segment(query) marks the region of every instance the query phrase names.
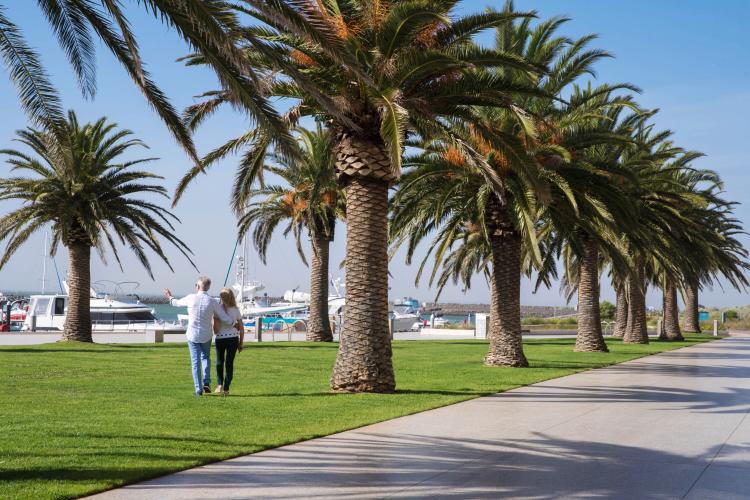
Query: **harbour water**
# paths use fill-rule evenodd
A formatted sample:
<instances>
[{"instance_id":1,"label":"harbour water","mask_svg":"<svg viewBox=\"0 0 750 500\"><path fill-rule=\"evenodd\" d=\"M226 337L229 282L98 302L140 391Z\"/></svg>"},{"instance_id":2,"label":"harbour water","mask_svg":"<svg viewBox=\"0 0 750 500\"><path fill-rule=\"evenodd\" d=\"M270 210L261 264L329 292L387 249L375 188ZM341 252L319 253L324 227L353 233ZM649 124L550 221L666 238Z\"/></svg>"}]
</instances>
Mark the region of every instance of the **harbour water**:
<instances>
[{"instance_id":1,"label":"harbour water","mask_svg":"<svg viewBox=\"0 0 750 500\"><path fill-rule=\"evenodd\" d=\"M168 304L148 304L154 311L156 317L162 320L171 322L177 320L178 314L187 314L187 309L180 307L174 307ZM473 323L473 315L471 315L471 319L466 315L456 315L446 314L442 316L449 322L455 324ZM425 320L429 320L429 315L424 315L421 317Z\"/></svg>"},{"instance_id":2,"label":"harbour water","mask_svg":"<svg viewBox=\"0 0 750 500\"><path fill-rule=\"evenodd\" d=\"M151 307L154 311L155 316L159 319L170 322L177 320L178 314L187 314L187 308L183 307L175 307L168 304L146 304Z\"/></svg>"}]
</instances>

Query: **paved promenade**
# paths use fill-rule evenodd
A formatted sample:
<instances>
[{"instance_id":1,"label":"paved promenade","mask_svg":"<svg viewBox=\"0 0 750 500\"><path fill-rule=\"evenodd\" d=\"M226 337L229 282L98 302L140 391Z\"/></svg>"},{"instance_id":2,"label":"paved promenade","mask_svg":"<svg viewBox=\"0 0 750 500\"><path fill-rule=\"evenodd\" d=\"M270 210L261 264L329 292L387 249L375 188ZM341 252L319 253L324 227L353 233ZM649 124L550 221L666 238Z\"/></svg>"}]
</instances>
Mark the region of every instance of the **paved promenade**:
<instances>
[{"instance_id":1,"label":"paved promenade","mask_svg":"<svg viewBox=\"0 0 750 500\"><path fill-rule=\"evenodd\" d=\"M730 338L567 377L402 418L343 433L206 466L105 493L99 499L275 498L571 498L575 497L639 499L658 498L718 499L749 498L750 486L750 338Z\"/></svg>"}]
</instances>

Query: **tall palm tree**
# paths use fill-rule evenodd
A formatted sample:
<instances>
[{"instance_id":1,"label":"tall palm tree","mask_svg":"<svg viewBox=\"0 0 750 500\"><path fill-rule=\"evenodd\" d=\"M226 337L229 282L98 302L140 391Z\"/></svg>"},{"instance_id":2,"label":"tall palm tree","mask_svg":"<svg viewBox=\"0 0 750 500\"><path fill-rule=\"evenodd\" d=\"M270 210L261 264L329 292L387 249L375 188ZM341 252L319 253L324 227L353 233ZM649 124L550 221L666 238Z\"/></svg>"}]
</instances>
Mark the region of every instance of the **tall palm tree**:
<instances>
[{"instance_id":1,"label":"tall palm tree","mask_svg":"<svg viewBox=\"0 0 750 500\"><path fill-rule=\"evenodd\" d=\"M701 329L699 315L700 304L699 303L699 296L700 284L699 280L691 278L685 280L681 289L683 300L685 304L684 319L683 327L684 331L694 333L701 333Z\"/></svg>"},{"instance_id":2,"label":"tall palm tree","mask_svg":"<svg viewBox=\"0 0 750 500\"><path fill-rule=\"evenodd\" d=\"M245 195L236 196L234 202L241 214L239 221L239 230L241 237L252 229L254 244L265 264L267 249L275 229L282 223L287 223L284 234L293 233L301 259L307 264L302 244L303 234L309 235L312 249L310 281L310 313L307 331L307 341L333 341L333 336L328 316L329 246L334 237L336 217L344 218L344 197L337 184L334 173L333 136L319 125L316 130L297 129L301 152L293 159L280 154L270 155L269 160L276 164L268 163L263 167L266 171L285 180L286 186L265 185ZM242 191L241 186L236 186L234 191Z\"/></svg>"},{"instance_id":3,"label":"tall palm tree","mask_svg":"<svg viewBox=\"0 0 750 500\"><path fill-rule=\"evenodd\" d=\"M615 96L617 88L633 88L629 85L613 86L604 85L596 88L574 88L569 105L561 108L557 122L553 122L554 116L550 118L562 146L575 153L570 163L578 168L561 169L557 172L564 176L574 196L575 204L565 202L563 192L554 193L543 216L548 226L548 249L561 253L564 272L564 285L569 301L576 292L578 296L578 324L575 351L607 352L608 348L604 340L599 309L600 299L600 283L599 276L605 260L614 261L620 264L626 260L620 241L620 232L627 230L634 215L628 193L621 187L627 175L617 163L618 154L630 144L630 130L626 120L618 119L625 108L636 108L630 96ZM544 266L545 270L555 270L554 266ZM539 280L545 278L540 272ZM577 115L585 117L576 119Z\"/></svg>"},{"instance_id":4,"label":"tall palm tree","mask_svg":"<svg viewBox=\"0 0 750 500\"><path fill-rule=\"evenodd\" d=\"M487 161L495 165L503 177L503 204L496 202L497 196L487 179L475 164L452 147L438 142L423 145L424 152L405 158L406 170L394 199L391 231L395 246L407 243L407 262L411 262L418 244L431 235L431 243L420 264L417 276L419 281L429 260L435 260L429 279L431 285L436 282L438 296L449 279L460 281L469 289L473 274L483 273L490 284L490 322L488 333L490 344L485 360L487 366L529 366L522 347L520 316L520 284L524 251L531 254L537 239L535 222L539 208L522 175L494 163L492 152L488 152Z\"/></svg>"},{"instance_id":5,"label":"tall palm tree","mask_svg":"<svg viewBox=\"0 0 750 500\"><path fill-rule=\"evenodd\" d=\"M18 139L31 153L8 149L0 150L13 170L31 174L0 179L0 200L13 200L22 202L21 207L7 214L0 222L0 241L8 241L0 263L0 269L34 232L51 224L52 238L50 253L54 255L60 243L67 248L69 256L69 303L62 339L91 342L90 297L90 254L93 247L103 259L107 245L121 266L117 245L128 245L153 279L151 267L145 251L149 249L172 268L159 240L159 236L172 244L189 259L189 248L173 234L176 217L162 207L133 195L143 194L169 197L161 185L143 183L144 179L163 179L153 173L131 169L154 159L120 160L121 156L134 147L146 147L144 143L131 137L132 133L126 129L118 130L103 117L94 123L81 125L73 111L69 111L67 119L61 131L52 132L30 128L17 132ZM60 132L65 133L61 142Z\"/></svg>"},{"instance_id":6,"label":"tall palm tree","mask_svg":"<svg viewBox=\"0 0 750 500\"><path fill-rule=\"evenodd\" d=\"M395 236L408 240L410 257L419 240L431 231L437 230L433 245L437 267L444 267L438 282L443 285L448 276L465 281L472 271L486 271L490 279L491 299L490 348L484 363L525 367L527 363L522 349L520 325L520 278L523 260L532 265L554 269L549 258L542 264L535 220L544 216L551 221L546 233L557 230L570 234L578 232L589 222L589 233L596 234L601 228L598 221L612 218L596 193L610 192L610 179L598 173L596 167L577 157L579 150L612 138L613 134L601 133L586 126L591 116L598 116L606 106L615 106L609 97L617 88L630 86L606 86L586 92L576 91L569 103L559 105L558 97L580 76L591 71L591 65L608 53L586 48L593 36L575 40L555 36L555 32L567 19L553 18L533 27L526 21L505 23L497 28L496 39L499 50L511 52L536 64L553 69L538 81L539 96L519 97L518 103L533 114L527 119L535 125L534 130L524 130L515 119L499 109L477 108L466 127L470 145L486 156L486 162L494 166L503 186L495 191L481 171L474 169L470 159L445 146L428 146L428 152L409 160L413 169L405 177L395 198L393 231ZM485 251L487 260L468 257L465 247L470 244ZM466 231L465 223L478 226L480 231ZM511 14L514 6L509 2L504 13ZM482 234L487 240L479 244Z\"/></svg>"},{"instance_id":7,"label":"tall palm tree","mask_svg":"<svg viewBox=\"0 0 750 500\"><path fill-rule=\"evenodd\" d=\"M747 250L736 237L741 234L745 234L741 224L733 215L734 203L725 201L719 196L723 185L717 177L708 180L708 187L699 191L704 200L705 206L692 206L690 217L697 222L696 234L691 235L691 240L683 248L687 255L687 265L682 267L680 281L674 285L682 287L685 300L685 332L700 332L700 325L698 315L698 294L701 286L715 285L721 277L737 290L745 290L748 285L747 272L750 268ZM686 171L688 185L694 186L691 181L706 176L706 171Z\"/></svg>"},{"instance_id":8,"label":"tall palm tree","mask_svg":"<svg viewBox=\"0 0 750 500\"><path fill-rule=\"evenodd\" d=\"M104 0L97 2L90 0L36 0L38 7L48 22L68 60L84 97L93 98L96 91L96 36L119 62L179 143L198 165L199 161L189 132L163 92L153 81L144 67L139 47L125 8L120 1ZM246 70L248 66L246 58L236 47L230 33L237 22L236 14L229 10L225 2L198 0L130 0L130 4L144 9L172 29L193 48L201 52L205 60L215 71L224 84L236 90L236 98L239 103L245 103L248 113L272 128L281 123L274 110L262 101L259 80ZM21 31L11 18L13 8L3 0L0 4L0 52L11 80L17 88L20 103L34 125L43 126L56 133L65 134L65 116L58 94L42 64L40 56L27 42Z\"/></svg>"},{"instance_id":9,"label":"tall palm tree","mask_svg":"<svg viewBox=\"0 0 750 500\"><path fill-rule=\"evenodd\" d=\"M702 153L692 152L685 152L664 166L668 180L673 181L684 191L685 203L680 206L680 212L693 221L701 217L704 210L711 202L713 187L721 183L718 175L713 172L696 170L690 167L690 162L700 157ZM689 255L681 259L683 265L665 266L656 258L650 262L652 281L662 289L663 297L662 303L663 319L659 338L663 340L682 340L683 336L679 324L679 311L677 299L677 286L685 270L694 268L693 255ZM672 263L680 263L679 257L687 252L694 253L693 246L703 247L706 243L705 238L712 238L713 228L700 224L694 227L698 232L682 225L675 227L666 235L673 250ZM703 189L701 185L710 184L709 188ZM701 247L701 253L706 250Z\"/></svg>"},{"instance_id":10,"label":"tall palm tree","mask_svg":"<svg viewBox=\"0 0 750 500\"><path fill-rule=\"evenodd\" d=\"M627 221L628 205L624 195L611 180L618 173L612 163L591 153L597 149L619 147L629 140L620 130L611 130L608 126L621 107L634 107L631 98L615 96L619 90L638 91L633 85L625 84L578 87L576 81L584 75L595 75L593 67L598 60L611 56L606 51L589 48L596 35L589 35L576 39L556 36L556 31L569 19L556 16L532 28L526 20L516 23L509 22L497 28L496 41L498 49L512 51L534 63L549 66L550 72L537 83L545 95L526 97L518 102L533 115L537 130L533 140L527 142L526 147L541 165L539 176L547 184L538 195L542 201L539 217L547 222L541 233L553 239L545 245L552 252L565 240L570 254L578 264L574 288L579 292L579 332L576 350L606 351L599 318L599 255L602 247L617 248L617 239L611 229L618 215ZM549 258L544 264L537 256L539 270L554 270ZM513 2L507 2L505 12L513 12ZM540 283L547 279L540 275Z\"/></svg>"},{"instance_id":11,"label":"tall palm tree","mask_svg":"<svg viewBox=\"0 0 750 500\"><path fill-rule=\"evenodd\" d=\"M625 285L613 279L612 283L616 294L616 309L613 329L612 330L612 337L621 338L624 336L627 324L628 304L625 289Z\"/></svg>"},{"instance_id":12,"label":"tall palm tree","mask_svg":"<svg viewBox=\"0 0 750 500\"><path fill-rule=\"evenodd\" d=\"M478 32L528 14L485 13L462 16L456 12L458 0L321 0L301 2L281 1L247 1L237 9L263 23L236 31L240 43L255 73L263 76L267 95L291 100L286 117L292 124L302 116L313 116L328 124L337 139L335 149L338 182L347 189L346 312L338 354L331 381L332 390L360 392L392 392L395 388L388 323L388 187L400 177L402 153L407 135L419 135L425 138L446 137L464 150L468 146L452 133L449 121L466 115L468 105L498 106L520 116L512 96L539 92L530 82L539 68L512 54L481 48L468 42ZM228 143L208 155L206 163L248 143L254 153L244 155L238 175L251 181L259 170L266 146L275 137L263 125L253 132ZM193 126L224 102L239 106L232 89L226 87L206 95L206 100L187 117ZM511 69L526 73L526 81L508 78L502 71L481 71L488 67ZM177 197L201 169L190 170L178 188ZM203 58L196 55L189 63L201 63ZM494 176L488 166L481 164L489 176Z\"/></svg>"},{"instance_id":13,"label":"tall palm tree","mask_svg":"<svg viewBox=\"0 0 750 500\"><path fill-rule=\"evenodd\" d=\"M629 194L637 212L637 224L633 231L623 235L624 240L632 259L632 266L625 278L628 309L627 322L623 340L632 343L648 343L645 297L649 277L653 282L657 267L668 275L674 275L688 260L684 253L678 251L680 244L675 242L675 234L684 234L696 231L698 223L690 218L686 207L690 207L691 195L680 181L675 179L673 174L698 155L674 146L670 139L671 131L654 132L654 125L641 124L634 136L635 142L623 155L623 163L629 166L637 180L629 187Z\"/></svg>"}]
</instances>

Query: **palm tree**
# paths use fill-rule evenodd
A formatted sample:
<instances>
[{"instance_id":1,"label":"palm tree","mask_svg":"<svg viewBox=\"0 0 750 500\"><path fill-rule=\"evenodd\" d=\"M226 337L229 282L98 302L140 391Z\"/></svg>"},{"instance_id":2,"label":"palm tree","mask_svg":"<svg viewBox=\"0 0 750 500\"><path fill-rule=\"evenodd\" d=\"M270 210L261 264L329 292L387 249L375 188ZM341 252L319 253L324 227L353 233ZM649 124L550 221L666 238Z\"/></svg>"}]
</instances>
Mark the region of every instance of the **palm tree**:
<instances>
[{"instance_id":1,"label":"palm tree","mask_svg":"<svg viewBox=\"0 0 750 500\"><path fill-rule=\"evenodd\" d=\"M439 143L424 144L423 153L405 158L406 170L394 199L391 229L394 246L407 243L407 263L411 263L418 244L432 234L429 247L420 264L416 279L419 281L429 260L434 260L428 284L437 284L437 296L450 280L462 282L465 288L470 288L473 275L482 273L490 285L490 321L488 334L490 345L484 362L487 366L529 366L522 347L520 316L520 285L523 263L534 259L532 247L537 244L536 223L539 208L533 196L527 196L529 189L523 176L496 164L503 183L503 204L495 203L497 197L491 185L475 164L452 147ZM493 154L488 152L487 161L494 165Z\"/></svg>"},{"instance_id":2,"label":"palm tree","mask_svg":"<svg viewBox=\"0 0 750 500\"><path fill-rule=\"evenodd\" d=\"M616 293L616 307L615 320L612 332L612 337L621 338L624 336L627 324L628 304L625 289L625 285L613 279L612 283Z\"/></svg>"},{"instance_id":3,"label":"palm tree","mask_svg":"<svg viewBox=\"0 0 750 500\"><path fill-rule=\"evenodd\" d=\"M237 196L234 202L242 212L239 222L240 237L252 229L254 244L265 264L267 249L275 229L282 223L288 222L283 235L293 233L301 259L307 264L302 245L302 237L305 232L310 236L312 255L310 282L310 314L307 329L307 341L332 341L333 337L328 314L329 246L334 237L336 218L344 216L344 203L343 194L339 189L334 175L333 136L318 125L316 130L297 129L301 150L300 154L294 159L281 155L269 155L274 164L265 164L264 169L284 180L287 186L265 185L245 195ZM240 186L236 186L235 191L241 191Z\"/></svg>"},{"instance_id":4,"label":"palm tree","mask_svg":"<svg viewBox=\"0 0 750 500\"><path fill-rule=\"evenodd\" d=\"M687 254L687 264L681 268L682 274L675 283L675 287L682 285L685 302L685 332L700 332L700 324L698 318L698 293L701 286L715 284L719 278L724 278L734 289L743 290L749 285L746 274L750 267L747 260L748 252L736 237L741 234L745 234L739 221L732 216L735 204L724 200L719 196L722 188L721 180L710 171L693 170L682 173L689 188L696 189L695 182L697 180L709 185L696 193L704 202L692 207L689 217L697 223L695 234L690 235L690 240L683 242L683 249Z\"/></svg>"},{"instance_id":5,"label":"palm tree","mask_svg":"<svg viewBox=\"0 0 750 500\"><path fill-rule=\"evenodd\" d=\"M683 327L685 332L697 333L701 333L701 329L699 317L699 308L700 310L699 298L700 282L695 279L689 279L684 282L681 290L685 306Z\"/></svg>"},{"instance_id":6,"label":"palm tree","mask_svg":"<svg viewBox=\"0 0 750 500\"><path fill-rule=\"evenodd\" d=\"M608 52L588 47L597 36L589 35L576 39L555 36L556 30L569 19L556 17L541 23L532 29L527 21L506 24L497 29L496 41L499 50L511 50L533 62L550 68L550 73L537 83L546 96L532 96L520 100L519 104L529 111L536 123L536 135L525 146L541 165L539 175L546 185L538 194L542 201L539 216L545 222L540 233L552 239L545 243L548 252L557 252L565 241L569 259L576 262L575 282L570 289L579 292L579 332L575 350L606 351L599 316L599 253L604 250L619 254L617 237L612 229L617 219L628 220L629 205L625 195L612 180L620 173L606 153L628 143L629 137L620 130L609 128L623 107L634 107L631 98L615 96L621 90L639 91L633 85L625 84L578 87L575 82L586 74L594 75L593 65L599 60L610 56ZM540 272L538 284L545 281L544 272L553 270L552 259L540 259L537 255L536 264ZM512 12L512 2L507 2L505 12ZM530 251L526 254L533 257L536 252Z\"/></svg>"},{"instance_id":7,"label":"palm tree","mask_svg":"<svg viewBox=\"0 0 750 500\"><path fill-rule=\"evenodd\" d=\"M680 207L680 211L693 221L701 217L704 209L712 202L714 188L720 184L720 179L715 172L694 170L689 163L703 155L699 152L685 152L664 166L668 177L685 191L684 195L687 202ZM677 284L681 280L680 276L695 266L694 255L688 255L682 260L683 264L678 266L664 266L655 258L651 263L653 276L652 281L662 288L663 296L662 306L663 318L661 329L658 333L661 340L684 340L679 324L679 311L677 297ZM698 245L705 256L704 238L712 238L714 229L700 224L694 227L700 232L696 233L683 225L675 227L667 234L675 256L682 256L687 252L691 254L695 253L691 247ZM707 189L699 189L700 184L711 184ZM678 263L679 259L673 258L672 263Z\"/></svg>"},{"instance_id":8,"label":"palm tree","mask_svg":"<svg viewBox=\"0 0 750 500\"><path fill-rule=\"evenodd\" d=\"M144 67L138 44L127 15L119 1L37 0L37 4L66 55L84 97L93 98L96 91L96 36L119 62L179 143L197 165L199 161L189 133L162 90L154 83ZM236 47L230 33L237 22L236 14L228 9L226 3L200 0L169 1L155 0L130 0L178 33L189 45L202 53L205 60L215 71L225 85L235 89L237 102L252 104L246 108L250 114L272 128L281 123L274 110L261 102L258 78L246 71L247 62L244 56ZM33 124L57 133L66 134L65 117L59 96L43 66L39 55L26 41L21 31L8 15L13 9L0 2L0 52L8 69L8 74L18 91L19 102Z\"/></svg>"},{"instance_id":9,"label":"palm tree","mask_svg":"<svg viewBox=\"0 0 750 500\"><path fill-rule=\"evenodd\" d=\"M617 97L614 92L620 88L633 88L628 85L610 86L604 85L599 87L574 88L569 105L562 108L554 128L559 137L559 144L574 153L571 163L579 168L559 169L558 173L564 177L572 192L575 203L571 204L564 200L565 192L554 193L543 215L548 226L548 250L561 253L564 272L564 287L569 301L574 293L578 294L576 351L608 352L601 326L600 309L600 283L599 276L605 259L620 264L626 260L620 241L620 232L628 229L634 214L628 194L622 187L627 175L616 162L620 152L630 144L630 128L628 119L619 120L624 108L634 109L635 105L629 96ZM547 265L543 269L554 271L556 267ZM585 117L576 119L577 115Z\"/></svg>"},{"instance_id":10,"label":"palm tree","mask_svg":"<svg viewBox=\"0 0 750 500\"><path fill-rule=\"evenodd\" d=\"M612 218L602 200L613 194L610 179L579 155L580 150L611 139L614 134L602 133L587 126L591 116L598 116L609 106L618 106L610 95L618 89L631 86L608 86L582 91L575 89L571 102L560 105L556 98L580 76L591 71L591 64L608 53L586 48L593 35L577 40L554 37L555 30L567 19L553 18L533 28L525 20L517 24L510 21L497 28L498 50L511 51L535 64L554 68L538 82L539 96L518 98L519 105L533 113L526 122L534 122L534 130L524 130L515 119L500 109L476 108L465 129L471 145L486 156L485 162L495 167L495 173L501 180L501 188L495 191L483 172L475 168L472 159L445 145L426 145L426 153L410 159L411 168L395 198L392 229L395 238L409 241L408 260L422 237L437 230L432 246L436 262L431 281L441 265L443 269L437 282L442 286L451 277L466 282L472 272L483 271L489 275L491 293L490 349L484 363L492 365L526 366L527 362L522 350L520 324L520 278L522 267L528 272L531 266L554 270L553 258L542 261L536 219L548 218L548 227L539 234L559 231L569 236L583 231L596 235L601 231L601 220ZM472 257L466 249L470 245L485 252L480 259ZM509 1L505 13L512 13L513 6ZM591 292L598 304L598 292L593 288ZM479 229L466 230L467 223Z\"/></svg>"},{"instance_id":11,"label":"palm tree","mask_svg":"<svg viewBox=\"0 0 750 500\"><path fill-rule=\"evenodd\" d=\"M338 182L347 189L346 312L338 354L331 381L332 390L359 392L392 392L395 388L388 323L388 189L400 176L402 151L408 134L425 138L446 137L464 150L467 146L451 131L450 120L465 116L468 105L498 106L520 115L512 96L539 92L530 82L539 69L514 55L478 47L469 42L476 33L528 14L485 13L462 16L455 12L458 1L417 0L385 1L355 0L317 0L313 2L278 1L272 2L248 1L237 9L263 23L236 31L243 51L253 63L248 69L263 77L267 95L291 100L286 117L292 123L303 116L313 116L327 124L336 137L335 153ZM251 151L243 157L238 176L248 180L254 180L273 134L264 125L208 154L206 164L248 143ZM233 89L225 87L205 95L206 101L192 108L187 120L193 126L224 102L240 108ZM502 71L481 71L488 67L513 69L526 74L526 81L508 78ZM203 170L195 168L186 175L177 191L178 198L188 183ZM203 59L198 55L188 61L199 64ZM482 166L492 176L488 166Z\"/></svg>"},{"instance_id":12,"label":"palm tree","mask_svg":"<svg viewBox=\"0 0 750 500\"><path fill-rule=\"evenodd\" d=\"M626 274L628 312L626 330L623 337L624 342L639 343L648 343L646 320L645 295L649 278L654 282L659 281L653 277L660 273L665 277L674 276L682 266L689 266L690 259L681 250L681 244L675 235L684 235L694 233L700 224L691 218L687 208L691 206L691 193L686 190L684 183L674 177L674 172L681 169L701 153L686 152L669 141L670 131L654 133L654 125L642 124L634 136L635 142L623 155L623 163L629 167L637 179L630 187L629 193L637 212L637 224L634 230L622 236L632 259L631 269Z\"/></svg>"},{"instance_id":13,"label":"palm tree","mask_svg":"<svg viewBox=\"0 0 750 500\"><path fill-rule=\"evenodd\" d=\"M150 158L125 161L118 158L134 147L146 145L133 137L129 130L116 130L116 125L103 118L92 124L80 125L74 112L69 110L67 120L61 130L54 132L30 128L17 132L18 140L31 150L31 154L9 149L0 150L14 170L32 174L0 179L0 200L20 200L22 206L6 215L0 222L0 241L7 241L7 246L0 262L0 269L34 232L51 224L52 236L50 252L54 256L60 243L67 248L69 256L69 305L62 339L91 342L90 297L90 252L94 247L103 259L107 245L120 265L117 244L128 245L153 279L152 270L145 250L149 249L171 267L159 241L159 235L174 246L189 259L189 248L173 234L176 217L153 202L132 197L140 193L168 197L165 188L159 185L143 183L143 179L163 179L149 172L131 170L135 166L154 160ZM64 133L64 140L60 142L60 132Z\"/></svg>"}]
</instances>

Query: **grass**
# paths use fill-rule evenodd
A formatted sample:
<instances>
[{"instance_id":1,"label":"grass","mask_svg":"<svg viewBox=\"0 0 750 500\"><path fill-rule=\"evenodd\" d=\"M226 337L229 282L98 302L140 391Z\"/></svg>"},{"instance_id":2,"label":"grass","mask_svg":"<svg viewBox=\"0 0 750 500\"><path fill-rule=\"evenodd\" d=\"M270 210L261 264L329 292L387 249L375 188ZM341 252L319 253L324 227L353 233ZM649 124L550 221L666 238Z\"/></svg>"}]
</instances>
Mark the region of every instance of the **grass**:
<instances>
[{"instance_id":1,"label":"grass","mask_svg":"<svg viewBox=\"0 0 750 500\"><path fill-rule=\"evenodd\" d=\"M336 345L297 343L254 344L238 355L232 397L193 397L187 348L183 345L110 345L56 344L0 347L0 364L7 376L0 420L0 498L71 498L223 459L320 436L488 394L709 340L707 336L690 336L685 342L630 345L609 339L610 354L572 352L573 339L542 339L525 342L532 369L486 368L481 363L487 344L480 341L394 341L394 359L399 390L395 395L333 394L328 391L328 380L336 352Z\"/></svg>"}]
</instances>

